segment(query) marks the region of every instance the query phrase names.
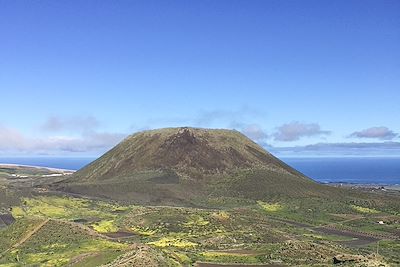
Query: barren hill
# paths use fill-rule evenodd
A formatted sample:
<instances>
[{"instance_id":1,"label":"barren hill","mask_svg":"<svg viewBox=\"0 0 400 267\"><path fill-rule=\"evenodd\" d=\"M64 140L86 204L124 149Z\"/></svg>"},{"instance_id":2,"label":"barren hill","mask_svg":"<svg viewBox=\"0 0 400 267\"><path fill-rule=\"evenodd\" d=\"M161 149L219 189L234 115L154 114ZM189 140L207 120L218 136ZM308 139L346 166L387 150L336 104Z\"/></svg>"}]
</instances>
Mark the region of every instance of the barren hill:
<instances>
[{"instance_id":1,"label":"barren hill","mask_svg":"<svg viewBox=\"0 0 400 267\"><path fill-rule=\"evenodd\" d=\"M131 200L143 203L149 203L178 204L218 197L252 199L262 199L283 196L293 197L318 195L323 194L325 187L316 183L295 170L272 155L238 131L215 129L184 128L170 128L140 132L130 136L101 157L74 174L72 178L62 185L62 189L72 192L111 198L121 200Z\"/></svg>"}]
</instances>

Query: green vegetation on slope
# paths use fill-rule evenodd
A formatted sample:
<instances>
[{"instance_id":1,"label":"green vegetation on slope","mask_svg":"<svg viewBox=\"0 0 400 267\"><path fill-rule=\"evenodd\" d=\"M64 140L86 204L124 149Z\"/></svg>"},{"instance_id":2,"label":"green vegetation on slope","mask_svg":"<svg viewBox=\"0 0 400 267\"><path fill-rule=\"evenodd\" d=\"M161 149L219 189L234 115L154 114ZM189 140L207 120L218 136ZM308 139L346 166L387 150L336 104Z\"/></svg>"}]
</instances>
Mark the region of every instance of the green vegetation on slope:
<instances>
[{"instance_id":1,"label":"green vegetation on slope","mask_svg":"<svg viewBox=\"0 0 400 267\"><path fill-rule=\"evenodd\" d=\"M255 200L273 196L288 195L307 197L315 195L336 195L337 189L319 185L276 158L261 147L237 131L184 128L168 128L137 133L129 137L98 159L74 174L72 178L58 184L57 189L81 194L108 198L123 201L129 201L133 203L193 206L207 199L218 197L238 197L244 199L249 198Z\"/></svg>"},{"instance_id":2,"label":"green vegetation on slope","mask_svg":"<svg viewBox=\"0 0 400 267\"><path fill-rule=\"evenodd\" d=\"M162 262L167 266L176 266L198 262L245 263L269 263L280 262L291 265L329 264L337 253L367 258L373 256L375 249L373 240L366 243L361 250L356 246L342 246L347 242L356 242L358 238L353 238L345 234L337 235L317 229L311 223L319 226L328 225L344 227L348 230L359 232L359 223L364 223L363 229L370 234L379 233L395 234L399 217L383 212L373 219L354 210L353 203L341 205L326 201L309 200L298 203L294 200L282 199L278 202L253 201L250 206L222 209L204 209L184 207L128 206L110 202L70 197L44 195L33 198L24 198L21 205L12 209L20 211L17 221L9 227L0 229L0 250L6 251L0 260L0 264L35 264L58 266L73 263L77 266L96 266L114 261L120 263L129 261L136 262L149 260L153 263ZM396 240L381 241L382 253L387 261L394 263L400 260L396 255ZM13 247L18 243L40 224L50 218L37 232L18 246ZM378 225L375 220L384 220L388 224ZM379 257L380 262L386 261ZM144 244L138 247L137 243Z\"/></svg>"}]
</instances>

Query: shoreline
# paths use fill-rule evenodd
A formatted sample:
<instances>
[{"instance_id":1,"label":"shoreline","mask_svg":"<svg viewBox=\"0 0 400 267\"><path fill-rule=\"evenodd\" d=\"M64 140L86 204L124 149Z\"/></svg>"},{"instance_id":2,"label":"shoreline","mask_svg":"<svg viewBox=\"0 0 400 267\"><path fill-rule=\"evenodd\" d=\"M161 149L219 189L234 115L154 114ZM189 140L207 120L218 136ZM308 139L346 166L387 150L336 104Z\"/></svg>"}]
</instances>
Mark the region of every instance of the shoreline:
<instances>
[{"instance_id":1,"label":"shoreline","mask_svg":"<svg viewBox=\"0 0 400 267\"><path fill-rule=\"evenodd\" d=\"M326 183L320 183L326 185L338 187L357 188L373 189L384 190L395 190L400 191L400 184L384 184L364 183L358 183L340 182L330 182Z\"/></svg>"},{"instance_id":2,"label":"shoreline","mask_svg":"<svg viewBox=\"0 0 400 267\"><path fill-rule=\"evenodd\" d=\"M66 169L58 168L49 167L39 166L30 165L20 164L1 163L0 163L0 167L24 167L29 168L42 169L46 169L51 171L66 172L76 172L77 170Z\"/></svg>"},{"instance_id":3,"label":"shoreline","mask_svg":"<svg viewBox=\"0 0 400 267\"><path fill-rule=\"evenodd\" d=\"M374 186L400 186L400 183L393 184L387 183L361 183L351 182L340 181L336 182L318 182L322 184L333 185L344 185L342 186L351 185L357 185Z\"/></svg>"}]
</instances>

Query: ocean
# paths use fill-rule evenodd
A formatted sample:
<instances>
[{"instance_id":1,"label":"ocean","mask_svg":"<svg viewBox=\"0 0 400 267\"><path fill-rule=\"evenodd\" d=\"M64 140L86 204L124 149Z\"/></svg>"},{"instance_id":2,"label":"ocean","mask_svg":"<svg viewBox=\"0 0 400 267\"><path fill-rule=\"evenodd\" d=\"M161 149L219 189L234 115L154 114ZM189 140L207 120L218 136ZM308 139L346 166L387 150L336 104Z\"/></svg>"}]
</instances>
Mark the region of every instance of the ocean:
<instances>
[{"instance_id":1,"label":"ocean","mask_svg":"<svg viewBox=\"0 0 400 267\"><path fill-rule=\"evenodd\" d=\"M400 184L400 158L370 157L357 157L329 158L322 157L320 158L280 158L285 162L309 177L321 183L344 183L367 184L376 184L389 185ZM19 164L77 170L96 159L87 157L83 158L41 157L8 158L0 157L0 163Z\"/></svg>"},{"instance_id":2,"label":"ocean","mask_svg":"<svg viewBox=\"0 0 400 267\"><path fill-rule=\"evenodd\" d=\"M338 158L283 158L282 160L288 164L314 180L324 183L343 183L366 184L376 184L389 185L400 184L400 158L368 157L356 157L352 158L348 157Z\"/></svg>"}]
</instances>

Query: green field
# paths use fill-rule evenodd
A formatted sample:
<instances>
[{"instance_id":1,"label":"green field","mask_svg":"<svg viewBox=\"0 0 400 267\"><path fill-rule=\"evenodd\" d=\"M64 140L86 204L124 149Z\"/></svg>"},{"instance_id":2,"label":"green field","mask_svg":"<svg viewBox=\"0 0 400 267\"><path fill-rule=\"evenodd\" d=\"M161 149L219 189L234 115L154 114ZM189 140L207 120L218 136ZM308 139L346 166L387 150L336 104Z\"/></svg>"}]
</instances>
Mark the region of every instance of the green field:
<instances>
[{"instance_id":1,"label":"green field","mask_svg":"<svg viewBox=\"0 0 400 267\"><path fill-rule=\"evenodd\" d=\"M55 196L47 193L29 198L22 198L21 204L12 207L11 212L16 219L15 223L7 227L0 228L0 248L1 252L0 266L23 266L35 264L46 266L96 266L116 261L123 261L124 257L135 259L151 257L155 265L186 266L201 262L257 264L281 263L291 265L330 265L334 256L340 254L357 256L363 261L375 261L388 264L400 264L400 248L398 240L381 238L379 255L375 255L377 241L372 241L362 246L346 246L345 242L358 239L345 234L331 234L318 230L318 226L340 227L357 232L361 230L366 234L395 235L398 231L400 216L385 211L373 212L374 217L358 208L354 210L353 203L339 209L332 203L321 203L317 206L313 201L298 203L294 201L276 202L255 201L253 204L236 208L214 209L179 207L124 205L103 200L97 200L67 196ZM133 253L132 248L141 245L144 254ZM378 219L388 221L383 225L377 224Z\"/></svg>"}]
</instances>

